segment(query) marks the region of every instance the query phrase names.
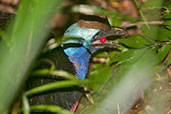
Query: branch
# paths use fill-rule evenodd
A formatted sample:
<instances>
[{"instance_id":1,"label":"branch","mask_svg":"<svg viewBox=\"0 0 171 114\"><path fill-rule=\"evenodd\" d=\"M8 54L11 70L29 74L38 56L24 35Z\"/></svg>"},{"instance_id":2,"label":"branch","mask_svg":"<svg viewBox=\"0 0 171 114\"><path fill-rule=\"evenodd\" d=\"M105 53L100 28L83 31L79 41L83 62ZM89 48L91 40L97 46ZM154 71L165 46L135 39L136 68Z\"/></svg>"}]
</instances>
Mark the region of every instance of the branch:
<instances>
[{"instance_id":1,"label":"branch","mask_svg":"<svg viewBox=\"0 0 171 114\"><path fill-rule=\"evenodd\" d=\"M140 25L148 24L155 25L159 25L163 23L163 21L151 21L147 22L143 22L131 23L125 23L122 25L120 26L124 28L134 27L135 26L140 27Z\"/></svg>"}]
</instances>

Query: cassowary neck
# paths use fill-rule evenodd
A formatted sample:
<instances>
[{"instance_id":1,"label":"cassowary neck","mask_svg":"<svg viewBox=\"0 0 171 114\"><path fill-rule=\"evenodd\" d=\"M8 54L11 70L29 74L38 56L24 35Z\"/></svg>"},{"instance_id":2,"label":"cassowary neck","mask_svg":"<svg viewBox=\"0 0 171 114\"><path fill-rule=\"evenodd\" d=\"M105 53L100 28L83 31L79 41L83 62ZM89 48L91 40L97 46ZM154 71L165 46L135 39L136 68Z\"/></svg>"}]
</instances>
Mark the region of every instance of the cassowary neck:
<instances>
[{"instance_id":1,"label":"cassowary neck","mask_svg":"<svg viewBox=\"0 0 171 114\"><path fill-rule=\"evenodd\" d=\"M89 60L91 56L91 52L90 52L84 47L81 47L77 48L68 48L64 50L65 54L67 55L69 59L73 64L76 72L76 76L80 79L85 79L86 75L88 71Z\"/></svg>"},{"instance_id":2,"label":"cassowary neck","mask_svg":"<svg viewBox=\"0 0 171 114\"><path fill-rule=\"evenodd\" d=\"M91 56L91 52L92 53L96 50L91 51L90 53L89 48L89 47L93 38L100 30L98 29L90 29L84 28L79 26L78 23L76 23L74 24L66 30L65 35L64 33L64 38L67 37L81 38L83 39L81 43L79 40L69 40L63 43L64 44L74 43L84 45L81 47L72 47L64 49L65 54L67 55L69 59L73 64L75 68L76 76L80 79L85 79L86 75L88 71L89 60Z\"/></svg>"}]
</instances>

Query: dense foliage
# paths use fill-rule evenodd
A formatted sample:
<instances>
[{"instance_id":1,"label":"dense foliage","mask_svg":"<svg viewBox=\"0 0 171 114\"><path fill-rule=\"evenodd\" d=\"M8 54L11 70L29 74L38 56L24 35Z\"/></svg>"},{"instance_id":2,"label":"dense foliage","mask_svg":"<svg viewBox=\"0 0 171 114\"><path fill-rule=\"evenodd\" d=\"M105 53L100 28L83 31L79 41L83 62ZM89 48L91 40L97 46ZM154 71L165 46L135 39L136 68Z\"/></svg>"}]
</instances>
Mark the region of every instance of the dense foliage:
<instances>
[{"instance_id":1,"label":"dense foliage","mask_svg":"<svg viewBox=\"0 0 171 114\"><path fill-rule=\"evenodd\" d=\"M129 112L131 108L133 108L137 101L141 99L142 93L145 97L141 103L143 105L138 113L144 113L149 112L152 114L160 114L167 113L169 95L165 94L167 90L166 91L158 89L161 87L167 89L170 77L169 70L171 63L171 10L171 2L168 0L148 0L140 5L137 1L139 0L134 0L134 3L140 15L138 19L133 18L117 12L110 11L89 5L75 5L69 8L61 7L61 3L65 0L61 0L47 1L49 0L39 1L23 0L20 4L17 15L17 17L14 22L9 28L6 34L2 34L2 38L0 41L0 89L0 113L5 114L11 110L11 105L14 104L17 94L22 93L22 109L14 110L19 112L22 111L26 114L28 114L30 109L46 109L55 112L59 112L63 114L69 114L70 112L55 106L48 106L42 105L29 107L27 99L29 95L55 88L66 86L70 86L78 84L85 86L89 91L93 91L93 97L95 101L94 105L86 102L81 110L77 111L85 114L101 114L124 113ZM38 87L28 91L21 92L23 88L22 86L31 71L30 68L35 58L39 53L49 31L49 28L44 27L45 23L48 23L54 14L54 9L59 12L60 11L64 12L70 10L74 13L87 13L92 12L102 14L108 16L109 21L112 26L122 27L128 30L133 30L138 29L140 32L130 36L127 38L115 38L113 41L121 46L117 48L109 48L101 50L94 54L91 63L91 69L86 80L75 79L72 75L62 71L55 71L53 65L51 69L44 69L34 72L38 74L50 74L63 76L71 79L67 81L63 81ZM55 44L59 45L61 42L58 37ZM94 63L93 58L99 59L100 62ZM158 92L157 95L152 91L157 88ZM105 58L105 62L101 62L101 58ZM123 25L124 21L128 24ZM47 10L50 6L52 9Z\"/></svg>"}]
</instances>

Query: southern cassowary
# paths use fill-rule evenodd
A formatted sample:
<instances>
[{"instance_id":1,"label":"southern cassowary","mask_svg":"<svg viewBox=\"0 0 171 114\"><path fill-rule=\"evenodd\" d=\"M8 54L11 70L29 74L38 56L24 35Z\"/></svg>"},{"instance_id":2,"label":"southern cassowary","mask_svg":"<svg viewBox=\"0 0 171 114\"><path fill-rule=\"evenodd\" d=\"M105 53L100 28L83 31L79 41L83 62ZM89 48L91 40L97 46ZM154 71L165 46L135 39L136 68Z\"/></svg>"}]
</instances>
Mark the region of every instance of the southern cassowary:
<instances>
[{"instance_id":1,"label":"southern cassowary","mask_svg":"<svg viewBox=\"0 0 171 114\"><path fill-rule=\"evenodd\" d=\"M42 55L41 56L40 58L44 58L48 60L55 65L55 69L63 70L73 74L78 78L82 80L84 80L85 79L88 72L89 61L91 57L92 54L99 49L103 48L107 46L111 46L115 47L118 46L108 39L109 36L126 35L128 33L121 29L115 28L110 27L110 26L106 18L107 17L95 15L97 16L91 15L81 15L77 23L74 24L69 27L66 31L64 35L64 39L66 37L74 37L74 39L68 40L64 42L59 46L53 49ZM70 87L67 87L51 90L30 96L29 97L29 101L30 105L38 105L42 104L47 105L56 105L73 112L75 111L80 99L84 93L84 89L82 87L78 86L74 86ZM27 89L31 89L38 86L58 81L65 80L64 78L51 75L48 75L44 76L30 76L27 82ZM48 62L43 62L36 67L36 69L47 68L51 66ZM33 112L45 112L47 111L39 110L33 110ZM79 40L76 39L78 38Z\"/></svg>"}]
</instances>

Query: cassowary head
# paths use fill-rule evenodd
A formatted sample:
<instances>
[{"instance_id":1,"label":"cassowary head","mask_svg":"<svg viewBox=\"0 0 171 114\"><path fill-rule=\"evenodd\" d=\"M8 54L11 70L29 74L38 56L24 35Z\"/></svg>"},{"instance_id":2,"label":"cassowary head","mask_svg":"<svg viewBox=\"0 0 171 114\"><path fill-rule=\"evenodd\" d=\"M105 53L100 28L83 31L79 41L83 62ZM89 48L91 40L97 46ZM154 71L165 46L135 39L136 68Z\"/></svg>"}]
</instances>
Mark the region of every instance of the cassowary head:
<instances>
[{"instance_id":1,"label":"cassowary head","mask_svg":"<svg viewBox=\"0 0 171 114\"><path fill-rule=\"evenodd\" d=\"M66 31L64 35L64 37L73 37L76 39L67 40L67 41L63 43L63 45L65 49L64 51L74 65L76 70L76 74L78 78L83 79L84 79L87 73L88 69L88 63L92 53L101 48L103 48L107 46L114 46L114 47L118 46L108 39L108 37L112 36L116 36L121 35L119 36L127 35L127 31L126 33L124 30L117 28L111 28L106 17L102 16L86 15L81 15L78 22L70 26ZM78 41L77 39L78 37Z\"/></svg>"},{"instance_id":2,"label":"cassowary head","mask_svg":"<svg viewBox=\"0 0 171 114\"><path fill-rule=\"evenodd\" d=\"M110 26L106 17L99 16L85 15L81 15L79 21L71 26L67 29L64 35L64 37L69 37L80 38L80 40L70 40L66 42L65 43L65 44L74 43L83 45L86 48L91 50L91 51L95 50L93 49L102 48L106 46L116 46L115 44L108 39L108 37L113 36L118 36L116 35L124 36L122 35L126 36L127 34L128 33L119 28L114 28L110 27Z\"/></svg>"}]
</instances>

